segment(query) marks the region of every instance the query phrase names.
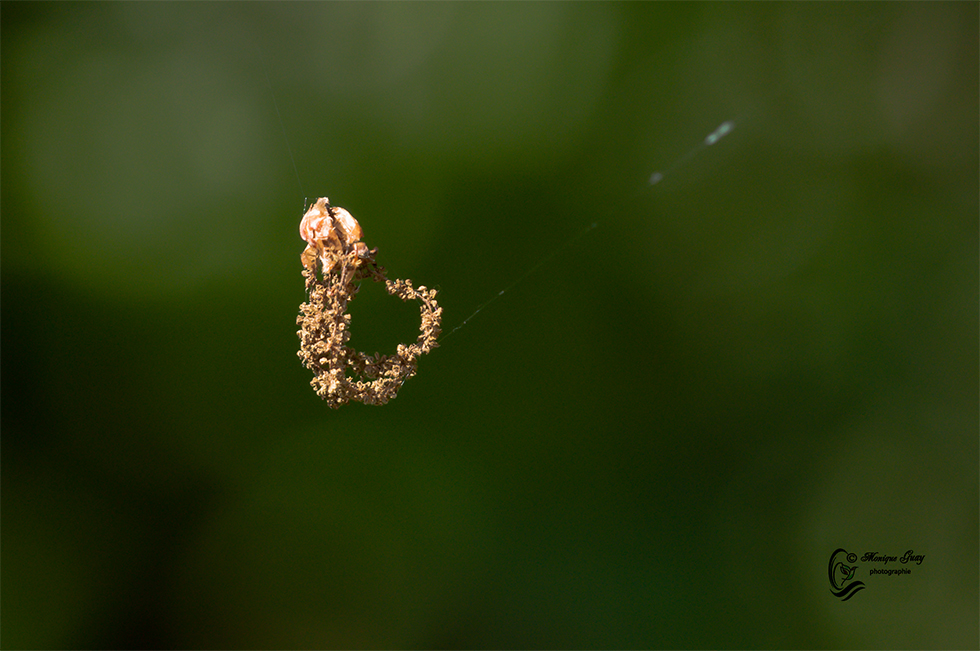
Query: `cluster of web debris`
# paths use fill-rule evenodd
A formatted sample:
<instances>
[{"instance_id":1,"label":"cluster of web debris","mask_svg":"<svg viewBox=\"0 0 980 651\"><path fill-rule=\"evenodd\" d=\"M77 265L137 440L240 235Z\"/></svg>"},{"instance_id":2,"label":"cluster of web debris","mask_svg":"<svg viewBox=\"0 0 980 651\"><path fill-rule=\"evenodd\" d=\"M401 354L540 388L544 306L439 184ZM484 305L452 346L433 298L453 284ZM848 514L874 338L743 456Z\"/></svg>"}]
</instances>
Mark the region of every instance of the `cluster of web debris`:
<instances>
[{"instance_id":1,"label":"cluster of web debris","mask_svg":"<svg viewBox=\"0 0 980 651\"><path fill-rule=\"evenodd\" d=\"M395 397L405 381L416 373L419 357L438 346L442 311L435 299L437 291L423 286L414 288L411 280L389 280L376 261L377 249L369 249L362 241L363 233L357 221L343 208L331 206L325 196L317 200L305 214L300 226L300 235L308 244L301 256L309 301L301 305L298 321L301 345L298 355L306 367L313 371L315 376L311 383L317 394L334 409L350 401L380 406ZM348 303L356 296L360 282L367 279L385 283L388 293L405 301L420 300L421 325L419 338L411 345L399 344L394 355L366 354L346 346L350 336L350 316L347 312Z\"/></svg>"}]
</instances>

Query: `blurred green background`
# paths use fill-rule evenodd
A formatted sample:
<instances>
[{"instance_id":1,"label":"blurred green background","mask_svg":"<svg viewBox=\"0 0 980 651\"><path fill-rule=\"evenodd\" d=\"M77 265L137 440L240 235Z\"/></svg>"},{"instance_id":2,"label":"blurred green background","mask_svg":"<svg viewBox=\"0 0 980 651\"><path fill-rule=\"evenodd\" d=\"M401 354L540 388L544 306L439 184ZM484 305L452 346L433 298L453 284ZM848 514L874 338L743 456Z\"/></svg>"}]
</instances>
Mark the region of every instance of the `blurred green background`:
<instances>
[{"instance_id":1,"label":"blurred green background","mask_svg":"<svg viewBox=\"0 0 980 651\"><path fill-rule=\"evenodd\" d=\"M976 648L978 637L978 4L401 4L2 3L2 641L4 648L646 647L651 648ZM297 227L307 201L320 195L353 212L392 276L439 288L446 333L539 262L544 264L443 341L391 404L330 410L316 397L298 360L295 318L304 295ZM416 336L418 311L371 286L353 304L353 346L386 352ZM826 563L835 548L927 556L907 576L873 577L858 563L868 588L844 604L830 594ZM736 128L714 146L691 150L726 119ZM656 187L645 183L658 168L668 173Z\"/></svg>"}]
</instances>

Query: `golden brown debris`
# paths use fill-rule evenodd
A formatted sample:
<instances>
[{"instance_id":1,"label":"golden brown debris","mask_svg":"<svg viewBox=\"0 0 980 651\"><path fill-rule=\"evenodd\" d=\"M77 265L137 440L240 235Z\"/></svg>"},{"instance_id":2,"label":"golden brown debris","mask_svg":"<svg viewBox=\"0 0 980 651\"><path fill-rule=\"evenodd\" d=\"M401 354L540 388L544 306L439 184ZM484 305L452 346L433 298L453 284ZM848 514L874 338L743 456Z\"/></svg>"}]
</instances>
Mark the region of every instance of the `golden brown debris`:
<instances>
[{"instance_id":1,"label":"golden brown debris","mask_svg":"<svg viewBox=\"0 0 980 651\"><path fill-rule=\"evenodd\" d=\"M344 209L330 205L326 197L317 200L302 218L299 232L308 245L301 256L309 301L300 306L301 313L297 320L301 345L298 355L305 366L313 371L315 376L311 383L317 394L335 409L351 400L380 406L395 397L403 383L416 373L418 357L438 346L442 310L434 299L438 291L421 286L416 289L410 280L388 280L384 268L376 264L377 249L369 249L361 240L363 232L356 220ZM346 346L350 336L350 316L347 312L348 302L354 298L362 281L369 278L376 282L384 282L388 293L404 300L419 300L421 317L420 336L410 345L399 344L395 355L365 354Z\"/></svg>"}]
</instances>

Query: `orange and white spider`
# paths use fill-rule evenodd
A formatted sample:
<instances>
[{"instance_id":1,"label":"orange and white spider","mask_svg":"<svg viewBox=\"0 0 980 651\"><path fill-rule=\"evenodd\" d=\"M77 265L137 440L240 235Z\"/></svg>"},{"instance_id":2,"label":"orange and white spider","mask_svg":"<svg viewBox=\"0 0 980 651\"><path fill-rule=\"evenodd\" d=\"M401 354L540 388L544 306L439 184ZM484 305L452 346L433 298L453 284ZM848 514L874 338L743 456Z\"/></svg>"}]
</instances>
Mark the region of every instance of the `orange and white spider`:
<instances>
[{"instance_id":1,"label":"orange and white spider","mask_svg":"<svg viewBox=\"0 0 980 651\"><path fill-rule=\"evenodd\" d=\"M363 231L356 219L346 209L331 206L327 197L318 199L303 216L299 229L300 237L307 242L307 246L301 255L301 262L308 270L315 271L316 259L320 259L324 275L330 273L341 255L354 251L359 259L369 259L371 254L366 244L362 243Z\"/></svg>"}]
</instances>

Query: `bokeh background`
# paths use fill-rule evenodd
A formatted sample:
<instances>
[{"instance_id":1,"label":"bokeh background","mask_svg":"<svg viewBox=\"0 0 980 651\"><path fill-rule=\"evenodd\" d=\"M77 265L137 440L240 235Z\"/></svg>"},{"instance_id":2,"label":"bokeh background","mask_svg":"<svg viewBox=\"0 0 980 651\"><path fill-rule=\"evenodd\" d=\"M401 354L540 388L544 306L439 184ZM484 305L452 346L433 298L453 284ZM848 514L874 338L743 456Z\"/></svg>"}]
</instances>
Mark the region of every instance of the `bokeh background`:
<instances>
[{"instance_id":1,"label":"bokeh background","mask_svg":"<svg viewBox=\"0 0 980 651\"><path fill-rule=\"evenodd\" d=\"M977 3L763 4L240 4L2 4L2 643L5 648L645 647L650 648L976 648L978 641L978 9ZM391 275L439 288L446 332L523 276L425 359L396 400L382 407L325 408L296 357L295 317L304 295L297 228L305 202L322 195L354 213ZM353 346L386 352L416 336L418 310L366 286L353 306ZM867 589L844 604L830 594L827 561L836 548L927 557L909 576L874 577L858 562ZM735 129L712 147L697 145L726 119Z\"/></svg>"}]
</instances>

